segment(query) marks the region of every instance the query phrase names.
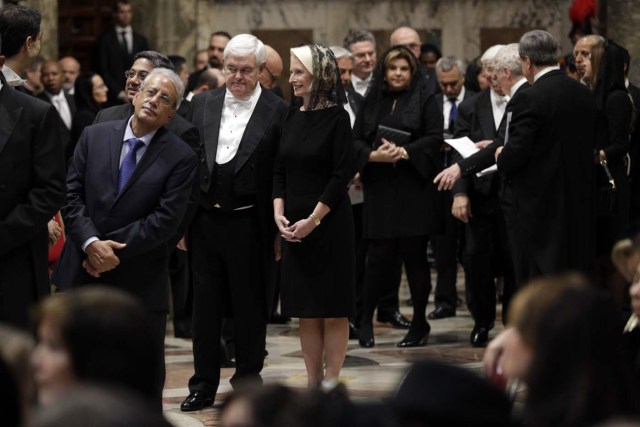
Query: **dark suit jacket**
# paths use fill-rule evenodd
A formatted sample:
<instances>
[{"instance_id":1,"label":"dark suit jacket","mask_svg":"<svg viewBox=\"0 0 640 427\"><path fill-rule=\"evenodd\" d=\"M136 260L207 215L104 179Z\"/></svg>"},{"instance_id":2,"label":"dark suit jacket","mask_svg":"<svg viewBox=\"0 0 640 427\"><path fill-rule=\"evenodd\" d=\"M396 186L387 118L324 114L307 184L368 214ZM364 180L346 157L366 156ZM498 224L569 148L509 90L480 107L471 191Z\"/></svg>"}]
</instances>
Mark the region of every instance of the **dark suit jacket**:
<instances>
[{"instance_id":1,"label":"dark suit jacket","mask_svg":"<svg viewBox=\"0 0 640 427\"><path fill-rule=\"evenodd\" d=\"M454 138L468 137L475 142L495 139L497 132L494 119L490 95L490 88L488 88L472 97L465 97L465 100L458 106L458 116L455 126ZM452 189L453 194L458 194L463 193L469 195L473 198L475 194L489 195L493 180L498 178L493 174L478 178L474 175L458 180ZM455 151L453 158L453 162L458 162L464 159Z\"/></svg>"},{"instance_id":2,"label":"dark suit jacket","mask_svg":"<svg viewBox=\"0 0 640 427\"><path fill-rule=\"evenodd\" d=\"M58 127L60 135L60 140L62 145L65 152L71 141L71 129L68 129L58 114ZM77 109L76 108L74 97L65 92L63 92L67 101L70 110L72 121ZM36 96L46 102L51 104L51 100L48 95L44 92L43 92Z\"/></svg>"},{"instance_id":3,"label":"dark suit jacket","mask_svg":"<svg viewBox=\"0 0 640 427\"><path fill-rule=\"evenodd\" d=\"M106 84L109 89L108 94L109 99L112 103L116 101L118 95L124 88L126 79L124 73L133 64L133 56L140 51L149 50L149 46L146 38L142 35L133 31L132 53L130 55L125 52L118 38L115 27L103 33L98 39L93 52L93 69L102 76Z\"/></svg>"},{"instance_id":4,"label":"dark suit jacket","mask_svg":"<svg viewBox=\"0 0 640 427\"><path fill-rule=\"evenodd\" d=\"M483 170L495 164L495 153L498 147L502 146L504 142L505 131L508 112L512 111L513 102L515 97L531 86L525 82L513 95L507 105L501 122L491 144L473 155L465 159L461 159L458 163L463 177L470 177ZM489 122L486 118L482 121L489 127ZM494 126L493 118L491 116L491 126ZM469 106L465 106L464 108L465 112ZM463 127L464 121L461 125Z\"/></svg>"},{"instance_id":5,"label":"dark suit jacket","mask_svg":"<svg viewBox=\"0 0 640 427\"><path fill-rule=\"evenodd\" d=\"M529 262L540 274L552 274L568 269L590 272L593 252L593 224L592 181L595 140L596 107L593 97L586 87L566 76L562 71L554 70L540 77L534 85L518 94L512 100L512 115L504 148L497 162L499 171L505 176L505 186L509 188L512 195L510 218L517 241L513 243L521 246Z\"/></svg>"},{"instance_id":6,"label":"dark suit jacket","mask_svg":"<svg viewBox=\"0 0 640 427\"><path fill-rule=\"evenodd\" d=\"M17 314L26 324L28 304L49 294L47 267L48 237L47 224L64 202L64 167L63 149L57 132L52 132L57 126L57 113L53 106L31 96L14 90L5 83L0 72L3 87L0 94L0 321L13 321L16 316L6 315L5 308ZM15 310L25 311L20 313Z\"/></svg>"},{"instance_id":7,"label":"dark suit jacket","mask_svg":"<svg viewBox=\"0 0 640 427\"><path fill-rule=\"evenodd\" d=\"M357 92L355 90L351 84L346 89L349 104L354 114L357 115L360 108L365 98Z\"/></svg>"},{"instance_id":8,"label":"dark suit jacket","mask_svg":"<svg viewBox=\"0 0 640 427\"><path fill-rule=\"evenodd\" d=\"M179 137L163 128L158 130L122 192L118 192L119 165L124 133L127 120L101 123L87 127L80 138L67 175L67 201L62 211L69 239L59 260L52 280L64 290L83 284L101 282L134 294L150 311L166 310L168 302L168 257L170 249L168 242L175 234L184 216L197 171L197 156ZM82 250L83 243L93 235L101 239L126 243L126 248L116 251L121 263L113 270L103 273L100 279L94 279L85 272L81 265L86 256Z\"/></svg>"},{"instance_id":9,"label":"dark suit jacket","mask_svg":"<svg viewBox=\"0 0 640 427\"><path fill-rule=\"evenodd\" d=\"M632 131L630 138L629 153L631 164L631 168L629 176L631 183L631 219L635 219L640 218L640 88L630 83L628 89L634 105L634 119Z\"/></svg>"},{"instance_id":10,"label":"dark suit jacket","mask_svg":"<svg viewBox=\"0 0 640 427\"><path fill-rule=\"evenodd\" d=\"M263 246L267 271L273 259L273 246L276 230L273 218L272 187L274 162L282 132L282 127L288 111L288 104L270 91L262 89L261 95L244 132L237 155L237 161L233 183L233 196L240 198L244 196L255 194L257 198L256 206L260 228L260 242ZM221 118L226 86L194 96L191 102L191 109L187 115L188 119L197 126L204 139L201 153L200 186L200 209L213 210L214 203L210 191L215 164ZM272 302L267 290L267 303Z\"/></svg>"},{"instance_id":11,"label":"dark suit jacket","mask_svg":"<svg viewBox=\"0 0 640 427\"><path fill-rule=\"evenodd\" d=\"M164 127L181 138L187 144L194 150L198 156L201 150L201 145L200 134L197 129L193 124L177 114L176 114L170 122ZM98 123L116 120L125 120L131 117L134 113L134 109L132 105L128 103L100 110L95 118L94 123ZM192 219L196 209L199 196L197 182L190 198L188 208L183 221L176 234L170 241L170 243L177 243L186 232L188 226Z\"/></svg>"}]
</instances>

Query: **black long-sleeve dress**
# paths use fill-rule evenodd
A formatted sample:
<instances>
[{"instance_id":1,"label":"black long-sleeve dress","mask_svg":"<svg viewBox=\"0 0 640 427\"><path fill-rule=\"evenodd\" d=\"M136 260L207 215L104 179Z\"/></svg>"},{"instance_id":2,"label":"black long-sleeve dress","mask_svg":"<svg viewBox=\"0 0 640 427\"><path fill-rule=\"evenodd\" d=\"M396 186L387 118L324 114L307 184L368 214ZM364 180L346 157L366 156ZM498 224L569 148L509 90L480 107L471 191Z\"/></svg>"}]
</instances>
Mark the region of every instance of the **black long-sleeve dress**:
<instances>
[{"instance_id":1,"label":"black long-sleeve dress","mask_svg":"<svg viewBox=\"0 0 640 427\"><path fill-rule=\"evenodd\" d=\"M355 248L352 211L347 192L347 185L354 172L351 129L348 113L340 105L312 111L292 110L286 120L274 172L274 198L282 198L285 202L285 216L291 224L308 217L319 201L330 207L330 211L316 228L298 244L282 240L281 288L282 313L287 316L316 318L345 317L353 314L355 303Z\"/></svg>"}]
</instances>

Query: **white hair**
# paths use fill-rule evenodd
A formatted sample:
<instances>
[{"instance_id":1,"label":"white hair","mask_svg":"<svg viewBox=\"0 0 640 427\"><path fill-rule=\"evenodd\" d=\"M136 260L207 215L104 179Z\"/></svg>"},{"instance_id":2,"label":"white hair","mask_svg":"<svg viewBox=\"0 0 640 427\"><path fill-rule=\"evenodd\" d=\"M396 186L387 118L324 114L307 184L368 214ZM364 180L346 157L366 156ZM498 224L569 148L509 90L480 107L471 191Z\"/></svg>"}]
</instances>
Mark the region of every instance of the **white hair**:
<instances>
[{"instance_id":1,"label":"white hair","mask_svg":"<svg viewBox=\"0 0 640 427\"><path fill-rule=\"evenodd\" d=\"M483 54L480 60L481 63L483 67L488 66L486 65L492 64L495 57L499 50L505 46L505 45L498 44L490 47Z\"/></svg>"},{"instance_id":2,"label":"white hair","mask_svg":"<svg viewBox=\"0 0 640 427\"><path fill-rule=\"evenodd\" d=\"M232 38L227 44L224 50L223 59L226 60L229 55L243 57L251 55L255 55L257 65L259 66L266 62L267 56L266 49L262 41L261 41L256 37L250 34L239 34Z\"/></svg>"},{"instance_id":3,"label":"white hair","mask_svg":"<svg viewBox=\"0 0 640 427\"><path fill-rule=\"evenodd\" d=\"M513 43L505 46L499 50L493 59L493 64L495 68L500 69L508 68L512 74L520 76L522 73L522 61L519 54L519 43Z\"/></svg>"},{"instance_id":4,"label":"white hair","mask_svg":"<svg viewBox=\"0 0 640 427\"><path fill-rule=\"evenodd\" d=\"M170 80L173 84L176 90L176 94L175 109L178 109L182 101L185 88L182 79L173 71L169 69L165 68L155 68L149 73L143 81L141 85L140 92L144 89L146 85L154 76L159 75L163 76Z\"/></svg>"},{"instance_id":5,"label":"white hair","mask_svg":"<svg viewBox=\"0 0 640 427\"><path fill-rule=\"evenodd\" d=\"M345 57L351 60L353 56L351 52L347 49L343 47L339 46L330 46L330 50L334 53L336 60Z\"/></svg>"}]
</instances>

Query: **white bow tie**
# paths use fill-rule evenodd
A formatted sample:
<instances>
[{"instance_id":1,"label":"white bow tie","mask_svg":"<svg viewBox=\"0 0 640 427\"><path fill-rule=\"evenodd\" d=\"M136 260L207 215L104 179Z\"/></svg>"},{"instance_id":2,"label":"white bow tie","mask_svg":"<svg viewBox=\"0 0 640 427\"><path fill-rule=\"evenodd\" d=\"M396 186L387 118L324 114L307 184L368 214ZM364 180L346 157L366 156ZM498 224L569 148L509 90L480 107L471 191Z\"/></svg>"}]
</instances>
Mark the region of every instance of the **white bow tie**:
<instances>
[{"instance_id":1,"label":"white bow tie","mask_svg":"<svg viewBox=\"0 0 640 427\"><path fill-rule=\"evenodd\" d=\"M496 97L496 104L498 107L502 107L504 105L509 101L508 97L504 96L505 97Z\"/></svg>"},{"instance_id":2,"label":"white bow tie","mask_svg":"<svg viewBox=\"0 0 640 427\"><path fill-rule=\"evenodd\" d=\"M235 107L239 106L244 108L248 110L251 109L252 102L251 99L245 100L241 100L234 98L226 98L225 101L225 105L229 107Z\"/></svg>"}]
</instances>

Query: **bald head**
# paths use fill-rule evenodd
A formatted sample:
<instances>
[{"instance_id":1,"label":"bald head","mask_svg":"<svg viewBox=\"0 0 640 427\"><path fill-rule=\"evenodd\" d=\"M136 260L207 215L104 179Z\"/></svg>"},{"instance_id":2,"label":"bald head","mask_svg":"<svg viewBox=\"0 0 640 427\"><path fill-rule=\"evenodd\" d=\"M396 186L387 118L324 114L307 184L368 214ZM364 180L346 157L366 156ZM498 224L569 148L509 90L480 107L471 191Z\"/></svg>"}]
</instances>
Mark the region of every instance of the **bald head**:
<instances>
[{"instance_id":1,"label":"bald head","mask_svg":"<svg viewBox=\"0 0 640 427\"><path fill-rule=\"evenodd\" d=\"M282 59L278 52L270 46L265 45L266 53L266 68L261 74L259 80L262 86L268 89L272 89L277 86L279 77L281 76L284 67Z\"/></svg>"},{"instance_id":2,"label":"bald head","mask_svg":"<svg viewBox=\"0 0 640 427\"><path fill-rule=\"evenodd\" d=\"M416 59L420 57L421 42L419 34L413 29L409 27L399 27L391 34L390 39L390 45L401 45L407 47L414 55Z\"/></svg>"},{"instance_id":3,"label":"bald head","mask_svg":"<svg viewBox=\"0 0 640 427\"><path fill-rule=\"evenodd\" d=\"M63 87L65 90L69 90L73 88L76 78L79 76L81 67L79 62L74 58L70 56L65 56L58 61L62 70L63 76Z\"/></svg>"},{"instance_id":4,"label":"bald head","mask_svg":"<svg viewBox=\"0 0 640 427\"><path fill-rule=\"evenodd\" d=\"M196 87L193 91L194 94L196 94L215 89L221 86L225 83L225 79L223 74L221 70L216 68L208 68L203 71L200 75L196 83Z\"/></svg>"}]
</instances>

